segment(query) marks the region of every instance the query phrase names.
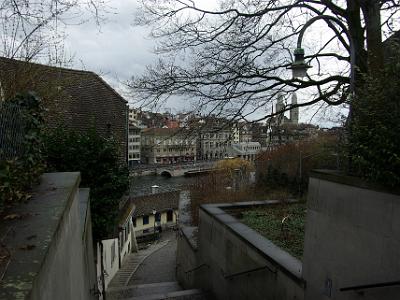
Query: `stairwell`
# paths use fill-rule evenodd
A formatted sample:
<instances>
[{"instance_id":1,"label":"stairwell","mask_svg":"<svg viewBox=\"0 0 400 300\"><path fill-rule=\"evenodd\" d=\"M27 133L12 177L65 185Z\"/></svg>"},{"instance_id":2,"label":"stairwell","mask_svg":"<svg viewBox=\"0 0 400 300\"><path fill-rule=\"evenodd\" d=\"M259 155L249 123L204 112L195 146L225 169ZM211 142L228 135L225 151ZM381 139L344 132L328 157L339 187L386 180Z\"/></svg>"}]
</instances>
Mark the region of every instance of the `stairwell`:
<instances>
[{"instance_id":1,"label":"stairwell","mask_svg":"<svg viewBox=\"0 0 400 300\"><path fill-rule=\"evenodd\" d=\"M132 300L157 300L162 299L175 300L204 300L208 299L206 295L202 290L194 289L184 290L175 279L176 257L176 238L174 232L165 232L161 240L153 244L147 248L136 253L129 254L124 260L121 268L113 278L106 292L106 300L115 300L119 299Z\"/></svg>"}]
</instances>

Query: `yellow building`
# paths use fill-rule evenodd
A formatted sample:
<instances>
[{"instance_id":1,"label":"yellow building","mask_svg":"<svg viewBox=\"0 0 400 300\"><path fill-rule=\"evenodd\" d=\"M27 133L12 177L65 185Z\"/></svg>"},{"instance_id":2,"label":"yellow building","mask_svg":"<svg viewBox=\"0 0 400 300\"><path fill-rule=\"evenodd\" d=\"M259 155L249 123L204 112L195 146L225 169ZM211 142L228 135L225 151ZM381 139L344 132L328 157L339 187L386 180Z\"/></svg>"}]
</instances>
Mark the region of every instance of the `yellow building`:
<instances>
[{"instance_id":1,"label":"yellow building","mask_svg":"<svg viewBox=\"0 0 400 300\"><path fill-rule=\"evenodd\" d=\"M178 210L179 200L179 191L172 191L174 192L169 192L154 194L133 198L132 200L136 208L132 216L133 225L136 237L145 236L143 235L152 234L160 230L160 228L163 230L176 226L179 216Z\"/></svg>"}]
</instances>

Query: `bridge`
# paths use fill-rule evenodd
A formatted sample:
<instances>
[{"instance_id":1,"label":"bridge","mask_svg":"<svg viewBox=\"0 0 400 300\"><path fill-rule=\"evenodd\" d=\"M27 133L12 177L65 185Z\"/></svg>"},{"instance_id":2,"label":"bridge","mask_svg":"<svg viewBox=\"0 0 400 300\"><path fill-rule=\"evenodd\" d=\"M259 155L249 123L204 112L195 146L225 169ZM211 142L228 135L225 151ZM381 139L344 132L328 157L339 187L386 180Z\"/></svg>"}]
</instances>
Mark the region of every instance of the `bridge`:
<instances>
[{"instance_id":1,"label":"bridge","mask_svg":"<svg viewBox=\"0 0 400 300\"><path fill-rule=\"evenodd\" d=\"M160 175L163 176L170 177L187 176L194 175L198 173L204 173L212 170L214 166L215 161L202 161L198 162L189 162L181 163L166 165L159 164L147 165L139 165L135 167L130 170L130 176Z\"/></svg>"}]
</instances>

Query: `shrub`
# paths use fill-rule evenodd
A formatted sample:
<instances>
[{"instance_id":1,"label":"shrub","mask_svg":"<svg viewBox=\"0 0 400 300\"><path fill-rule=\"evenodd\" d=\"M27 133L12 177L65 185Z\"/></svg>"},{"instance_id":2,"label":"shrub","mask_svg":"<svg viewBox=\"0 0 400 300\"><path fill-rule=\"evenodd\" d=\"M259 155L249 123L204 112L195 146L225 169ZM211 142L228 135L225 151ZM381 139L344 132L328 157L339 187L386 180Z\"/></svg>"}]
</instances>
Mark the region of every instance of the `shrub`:
<instances>
[{"instance_id":1,"label":"shrub","mask_svg":"<svg viewBox=\"0 0 400 300\"><path fill-rule=\"evenodd\" d=\"M5 206L28 200L31 196L29 191L38 180L44 169L44 165L41 152L43 124L43 110L40 99L33 93L17 94L14 98L1 103L1 119L2 123L1 134L1 155L2 159L0 162L0 210L3 210Z\"/></svg>"},{"instance_id":2,"label":"shrub","mask_svg":"<svg viewBox=\"0 0 400 300\"><path fill-rule=\"evenodd\" d=\"M278 147L272 150L266 151L260 154L256 161L256 166L257 186L265 190L285 190L293 194L301 193L307 188L309 174L311 170L320 168L337 169L340 155L338 147L338 134L320 133L318 137L311 140L307 140L294 143L289 143ZM301 163L301 173L300 170L300 161Z\"/></svg>"},{"instance_id":3,"label":"shrub","mask_svg":"<svg viewBox=\"0 0 400 300\"><path fill-rule=\"evenodd\" d=\"M101 137L93 130L83 133L57 128L46 133L45 146L45 151L48 169L50 171L81 171L81 187L90 187L92 222L93 220L93 234L95 241L112 233L115 228L118 209L119 201L128 188L128 172L127 168L120 165L118 159L118 149L116 143L111 139L105 139Z\"/></svg>"},{"instance_id":4,"label":"shrub","mask_svg":"<svg viewBox=\"0 0 400 300\"><path fill-rule=\"evenodd\" d=\"M390 187L395 187L400 185L400 77L400 66L399 49L397 49L397 55L394 55L385 68L380 76L368 77L364 78L365 82L364 89L360 91L359 96L353 103L353 115L350 134L349 145L349 152L351 156L351 170L353 174L361 177L369 181L381 184Z\"/></svg>"}]
</instances>

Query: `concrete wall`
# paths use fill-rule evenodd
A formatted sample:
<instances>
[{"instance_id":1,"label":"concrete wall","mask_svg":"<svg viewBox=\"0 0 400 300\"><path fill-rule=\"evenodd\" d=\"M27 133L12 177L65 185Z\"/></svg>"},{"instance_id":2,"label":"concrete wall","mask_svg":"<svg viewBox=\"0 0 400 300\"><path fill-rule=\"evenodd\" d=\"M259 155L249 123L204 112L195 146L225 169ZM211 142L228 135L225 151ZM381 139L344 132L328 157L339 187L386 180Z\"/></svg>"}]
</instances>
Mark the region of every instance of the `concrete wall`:
<instances>
[{"instance_id":1,"label":"concrete wall","mask_svg":"<svg viewBox=\"0 0 400 300\"><path fill-rule=\"evenodd\" d=\"M119 237L121 241L121 246L122 246L120 250L121 261L122 263L126 255L132 252L133 246L133 242L132 244L133 239L132 235L133 235L134 230L131 217L129 217L128 221L123 226L125 233L126 237L124 241L122 232L120 232ZM129 228L129 234L128 231L128 226Z\"/></svg>"},{"instance_id":2,"label":"concrete wall","mask_svg":"<svg viewBox=\"0 0 400 300\"><path fill-rule=\"evenodd\" d=\"M1 282L0 299L36 299L44 300L95 299L93 292L97 289L92 246L91 241L91 228L88 198L80 197L79 183L80 179L80 173L55 173L53 174L44 174L41 179L41 185L33 192L34 196L30 201L14 209L13 213L18 214L29 212L29 216L20 220L12 220L6 224L1 224L0 228L13 228L12 235L3 235L3 242L9 247L14 249L10 263ZM21 248L21 245L30 244L29 249Z\"/></svg>"},{"instance_id":3,"label":"concrete wall","mask_svg":"<svg viewBox=\"0 0 400 300\"><path fill-rule=\"evenodd\" d=\"M340 291L341 288L387 282L400 280L400 196L380 191L369 189L363 184L353 179L321 172L317 172L311 175L309 185L308 204L304 255L303 264L303 276L307 282L306 299L338 299L342 300L359 299L376 299L389 300L400 299L400 286L387 288L364 289L364 297L353 291Z\"/></svg>"},{"instance_id":4,"label":"concrete wall","mask_svg":"<svg viewBox=\"0 0 400 300\"><path fill-rule=\"evenodd\" d=\"M199 221L198 247L195 266L199 267L193 274L195 286L211 293L218 299L270 299L274 300L297 299L304 299L304 282L301 277L302 267L301 262L276 246L271 242L223 211L221 207L229 208L229 204L221 205L204 205L200 208ZM178 265L190 267L193 265L193 251L182 241L178 250ZM262 205L268 205L276 202L261 201L235 204L235 206ZM192 279L184 275L181 270L178 274L178 278L183 278L183 283L191 284ZM238 274L255 269L259 270L243 274Z\"/></svg>"},{"instance_id":5,"label":"concrete wall","mask_svg":"<svg viewBox=\"0 0 400 300\"><path fill-rule=\"evenodd\" d=\"M119 261L118 242L118 238L116 238L112 239L102 240L103 248L103 260L104 272L105 270L104 276L105 288L107 289L108 286L110 282L119 269ZM100 255L101 251L100 252L100 247L98 244L98 252L96 252ZM100 261L100 257L98 261Z\"/></svg>"},{"instance_id":6,"label":"concrete wall","mask_svg":"<svg viewBox=\"0 0 400 300\"><path fill-rule=\"evenodd\" d=\"M200 268L206 268L206 266L197 266L197 240L196 242L197 235L197 227L184 227L180 229L179 234L177 241L177 279L181 286L182 286L186 289L191 289L196 287L196 274L198 273L197 269L200 270Z\"/></svg>"}]
</instances>

